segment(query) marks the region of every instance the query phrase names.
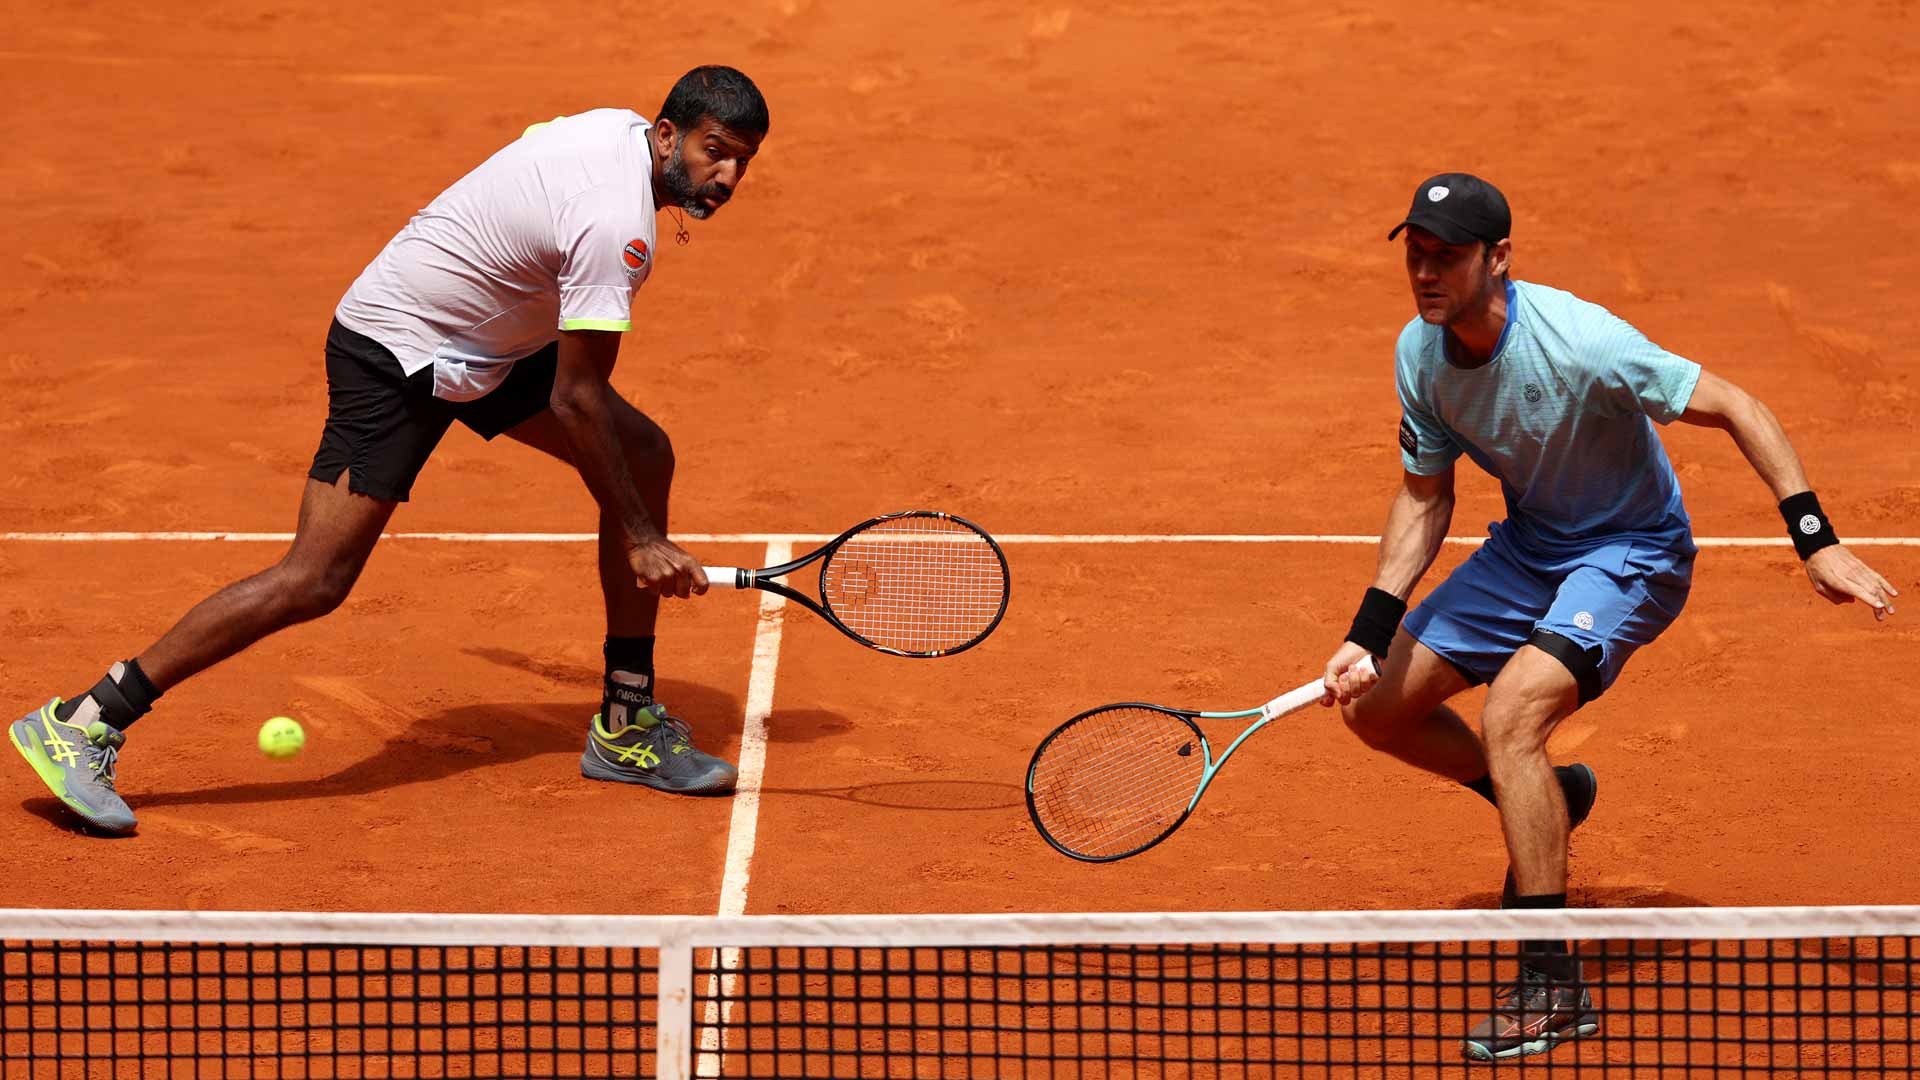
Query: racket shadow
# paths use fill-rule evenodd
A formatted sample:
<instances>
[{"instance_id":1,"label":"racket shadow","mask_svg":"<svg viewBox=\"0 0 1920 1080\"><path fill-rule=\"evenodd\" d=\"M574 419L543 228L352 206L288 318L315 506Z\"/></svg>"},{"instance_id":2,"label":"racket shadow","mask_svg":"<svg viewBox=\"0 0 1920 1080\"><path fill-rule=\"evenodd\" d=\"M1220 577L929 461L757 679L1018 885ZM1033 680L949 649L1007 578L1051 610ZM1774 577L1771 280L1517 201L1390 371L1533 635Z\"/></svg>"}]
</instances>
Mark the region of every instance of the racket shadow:
<instances>
[{"instance_id":1,"label":"racket shadow","mask_svg":"<svg viewBox=\"0 0 1920 1080\"><path fill-rule=\"evenodd\" d=\"M1022 786L982 780L927 780L886 781L827 788L771 787L761 789L763 794L819 797L838 800L870 807L920 812L978 812L1002 810L1021 806L1025 798Z\"/></svg>"}]
</instances>

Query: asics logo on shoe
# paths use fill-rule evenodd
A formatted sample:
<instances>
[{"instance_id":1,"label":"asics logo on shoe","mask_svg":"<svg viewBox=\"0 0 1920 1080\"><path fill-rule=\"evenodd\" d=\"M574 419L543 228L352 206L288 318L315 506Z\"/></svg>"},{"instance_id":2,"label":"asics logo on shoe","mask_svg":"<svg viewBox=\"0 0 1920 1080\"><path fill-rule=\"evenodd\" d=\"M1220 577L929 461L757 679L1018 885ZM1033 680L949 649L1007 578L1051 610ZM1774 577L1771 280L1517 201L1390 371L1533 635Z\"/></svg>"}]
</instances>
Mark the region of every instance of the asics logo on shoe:
<instances>
[{"instance_id":1,"label":"asics logo on shoe","mask_svg":"<svg viewBox=\"0 0 1920 1080\"><path fill-rule=\"evenodd\" d=\"M602 750L611 753L621 764L636 764L644 768L653 768L659 764L660 758L650 746L639 744L624 747L608 743L596 737L595 742Z\"/></svg>"},{"instance_id":2,"label":"asics logo on shoe","mask_svg":"<svg viewBox=\"0 0 1920 1080\"><path fill-rule=\"evenodd\" d=\"M52 723L43 723L44 734L43 745L47 750L51 759L57 764L72 765L79 763L77 748L58 734Z\"/></svg>"}]
</instances>

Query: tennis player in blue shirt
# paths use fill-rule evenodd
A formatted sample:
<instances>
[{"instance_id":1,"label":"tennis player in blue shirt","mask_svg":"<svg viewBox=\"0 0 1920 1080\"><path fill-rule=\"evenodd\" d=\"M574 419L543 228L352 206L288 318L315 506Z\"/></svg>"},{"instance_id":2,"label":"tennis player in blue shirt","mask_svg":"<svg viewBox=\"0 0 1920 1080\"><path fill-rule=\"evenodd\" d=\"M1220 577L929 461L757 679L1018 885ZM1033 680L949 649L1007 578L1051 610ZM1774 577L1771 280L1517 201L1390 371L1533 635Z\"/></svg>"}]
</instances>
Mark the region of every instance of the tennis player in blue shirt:
<instances>
[{"instance_id":1,"label":"tennis player in blue shirt","mask_svg":"<svg viewBox=\"0 0 1920 1080\"><path fill-rule=\"evenodd\" d=\"M1367 745L1470 788L1498 807L1511 865L1502 903L1517 908L1565 907L1568 833L1590 813L1597 780L1587 765L1551 766L1545 744L1556 724L1610 688L1633 653L1670 626L1686 603L1696 551L1676 476L1652 425L1679 421L1726 430L1773 493L1815 591L1833 603L1865 602L1879 619L1892 614L1897 589L1840 544L1776 418L1763 404L1725 380L1659 347L1609 311L1558 290L1509 278L1511 213L1503 194L1482 178L1450 172L1424 181L1400 226L1418 315L1402 330L1395 353L1404 485L1389 509L1376 573L1347 638L1325 665L1326 699ZM1538 1053L1597 1029L1597 1018L1567 941L1525 942L1519 979L1463 1043L1468 1058L1488 1060ZM1405 601L1435 559L1452 520L1455 462L1463 454L1500 481L1508 510L1480 548L1408 615ZM1445 701L1481 682L1490 684L1478 736ZM1358 660L1369 654L1384 658L1378 678Z\"/></svg>"}]
</instances>

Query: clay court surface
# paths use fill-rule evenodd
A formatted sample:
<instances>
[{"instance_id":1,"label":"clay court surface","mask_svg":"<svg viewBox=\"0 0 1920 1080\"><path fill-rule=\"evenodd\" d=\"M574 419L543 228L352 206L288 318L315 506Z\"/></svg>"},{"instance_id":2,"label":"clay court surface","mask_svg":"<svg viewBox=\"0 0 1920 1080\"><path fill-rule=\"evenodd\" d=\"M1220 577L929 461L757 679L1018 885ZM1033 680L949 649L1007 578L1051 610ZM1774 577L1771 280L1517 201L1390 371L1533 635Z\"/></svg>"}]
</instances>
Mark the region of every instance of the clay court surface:
<instances>
[{"instance_id":1,"label":"clay court surface","mask_svg":"<svg viewBox=\"0 0 1920 1080\"><path fill-rule=\"evenodd\" d=\"M702 61L737 64L766 91L775 126L739 197L682 248L663 242L615 383L676 438L676 533L821 534L889 509L944 508L1004 534L1374 533L1398 478L1390 349L1410 310L1398 248L1382 239L1421 176L1457 167L1495 178L1516 206L1517 274L1592 298L1767 401L1784 421L1843 537L1920 535L1915 276L1920 269L1920 11L1912 5L1537 5L955 4L752 2L693 13L631 4L454 7L397 0L346 16L338 5L15 5L0 17L0 222L0 532L287 531L326 410L320 343L339 294L415 209L534 120L608 104L651 114L675 76ZM1493 907L1504 861L1493 814L1471 795L1369 753L1326 712L1297 716L1249 745L1178 838L1136 861L1091 868L1053 854L1028 826L1019 786L1034 742L1067 714L1118 697L1240 709L1310 677L1339 638L1374 565L1371 545L1010 543L1013 608L988 643L948 661L902 661L862 651L801 610L784 618L746 912ZM590 544L391 540L341 613L286 633L172 692L135 731L120 773L141 832L118 842L84 836L11 753L0 773L0 842L13 857L0 906L709 913L720 909L733 805L583 782L576 763L597 692L601 619ZM1600 773L1601 802L1574 842L1573 902L1594 907L1913 902L1920 546L1857 548L1908 595L1891 623L1818 600L1786 547L1705 549L1687 614L1554 743ZM0 542L0 686L16 714L87 686L208 592L279 557L275 542ZM393 523L398 532L588 532L595 512L577 477L523 448L452 434ZM662 693L715 753L739 754L760 609L751 594L670 604L661 622ZM1772 501L1724 434L1665 429L1701 537L1778 537ZM1496 484L1464 463L1454 535L1475 536L1501 511ZM307 725L308 752L279 764L253 751L256 725L283 712ZM760 565L767 542L691 544L708 563ZM1469 550L1449 546L1426 588Z\"/></svg>"}]
</instances>

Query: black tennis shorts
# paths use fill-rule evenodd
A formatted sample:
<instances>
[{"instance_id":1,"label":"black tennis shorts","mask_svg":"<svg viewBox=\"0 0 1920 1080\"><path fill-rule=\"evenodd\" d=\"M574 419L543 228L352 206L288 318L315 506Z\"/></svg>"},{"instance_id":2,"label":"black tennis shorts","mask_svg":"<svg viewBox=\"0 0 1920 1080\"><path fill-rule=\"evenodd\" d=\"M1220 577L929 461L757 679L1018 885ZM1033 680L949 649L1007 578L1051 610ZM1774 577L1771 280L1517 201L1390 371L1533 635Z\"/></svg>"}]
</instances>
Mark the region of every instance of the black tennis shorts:
<instances>
[{"instance_id":1,"label":"black tennis shorts","mask_svg":"<svg viewBox=\"0 0 1920 1080\"><path fill-rule=\"evenodd\" d=\"M389 501L407 502L413 482L452 423L457 420L489 441L548 408L555 378L557 342L516 362L505 381L485 396L464 403L434 397L432 366L408 376L388 348L334 320L329 330L325 351L329 388L329 416L308 477L331 485L347 470L351 492Z\"/></svg>"}]
</instances>

